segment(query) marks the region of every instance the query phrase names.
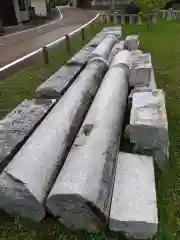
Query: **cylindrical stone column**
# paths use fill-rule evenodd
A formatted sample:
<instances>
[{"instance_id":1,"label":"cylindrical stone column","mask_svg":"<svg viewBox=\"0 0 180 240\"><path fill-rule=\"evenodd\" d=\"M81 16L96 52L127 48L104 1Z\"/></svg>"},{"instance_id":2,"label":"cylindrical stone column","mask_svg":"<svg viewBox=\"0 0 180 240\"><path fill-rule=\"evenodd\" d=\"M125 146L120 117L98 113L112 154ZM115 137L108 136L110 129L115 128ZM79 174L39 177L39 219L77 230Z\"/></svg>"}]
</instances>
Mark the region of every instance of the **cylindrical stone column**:
<instances>
[{"instance_id":1,"label":"cylindrical stone column","mask_svg":"<svg viewBox=\"0 0 180 240\"><path fill-rule=\"evenodd\" d=\"M123 13L121 16L121 24L125 24L125 15Z\"/></svg>"},{"instance_id":2,"label":"cylindrical stone column","mask_svg":"<svg viewBox=\"0 0 180 240\"><path fill-rule=\"evenodd\" d=\"M93 51L90 56L89 59L91 59L95 57L103 57L103 59L108 59L108 57L110 53L109 49L112 49L115 44L116 42L117 44L117 40L115 36L113 35L108 35Z\"/></svg>"},{"instance_id":3,"label":"cylindrical stone column","mask_svg":"<svg viewBox=\"0 0 180 240\"><path fill-rule=\"evenodd\" d=\"M142 24L141 16L138 14L138 24Z\"/></svg>"},{"instance_id":4,"label":"cylindrical stone column","mask_svg":"<svg viewBox=\"0 0 180 240\"><path fill-rule=\"evenodd\" d=\"M117 156L121 137L125 109L128 92L128 64L122 68L120 59L124 59L123 54L123 50L116 55L116 60L112 64L110 69L106 75L100 88L81 128L63 167L47 199L47 206L54 216L62 223L69 228L82 229L86 229L90 231L104 230L107 226L113 187L116 165Z\"/></svg>"},{"instance_id":5,"label":"cylindrical stone column","mask_svg":"<svg viewBox=\"0 0 180 240\"><path fill-rule=\"evenodd\" d=\"M172 11L173 9L171 7L169 10L168 8L167 19L168 21L172 20Z\"/></svg>"},{"instance_id":6,"label":"cylindrical stone column","mask_svg":"<svg viewBox=\"0 0 180 240\"><path fill-rule=\"evenodd\" d=\"M107 69L107 61L113 45L109 45L106 50L105 55L101 54L101 58L92 59L63 97L58 102L40 125L23 146L3 172L0 177L0 207L11 214L25 217L37 222L42 220L45 215L45 203L46 197L67 155L69 150L72 145L84 118L99 87L103 77Z\"/></svg>"}]
</instances>

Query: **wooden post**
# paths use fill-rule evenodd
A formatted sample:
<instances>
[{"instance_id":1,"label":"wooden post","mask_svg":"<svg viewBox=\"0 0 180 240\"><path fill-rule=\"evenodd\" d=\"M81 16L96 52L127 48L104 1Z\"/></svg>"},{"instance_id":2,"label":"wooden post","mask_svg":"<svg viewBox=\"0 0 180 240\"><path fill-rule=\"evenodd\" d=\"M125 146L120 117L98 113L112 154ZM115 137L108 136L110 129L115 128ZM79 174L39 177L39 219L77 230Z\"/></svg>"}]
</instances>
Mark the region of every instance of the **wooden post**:
<instances>
[{"instance_id":1,"label":"wooden post","mask_svg":"<svg viewBox=\"0 0 180 240\"><path fill-rule=\"evenodd\" d=\"M85 28L81 29L81 34L82 40L84 43L85 39L85 29L83 29Z\"/></svg>"},{"instance_id":2,"label":"wooden post","mask_svg":"<svg viewBox=\"0 0 180 240\"><path fill-rule=\"evenodd\" d=\"M70 39L68 33L65 37L66 45L66 47L69 54L71 52Z\"/></svg>"},{"instance_id":3,"label":"wooden post","mask_svg":"<svg viewBox=\"0 0 180 240\"><path fill-rule=\"evenodd\" d=\"M95 24L93 22L91 25L90 23L91 30L94 34L95 27Z\"/></svg>"},{"instance_id":4,"label":"wooden post","mask_svg":"<svg viewBox=\"0 0 180 240\"><path fill-rule=\"evenodd\" d=\"M49 56L48 52L47 47L43 47L43 54L44 62L47 64L49 64Z\"/></svg>"}]
</instances>

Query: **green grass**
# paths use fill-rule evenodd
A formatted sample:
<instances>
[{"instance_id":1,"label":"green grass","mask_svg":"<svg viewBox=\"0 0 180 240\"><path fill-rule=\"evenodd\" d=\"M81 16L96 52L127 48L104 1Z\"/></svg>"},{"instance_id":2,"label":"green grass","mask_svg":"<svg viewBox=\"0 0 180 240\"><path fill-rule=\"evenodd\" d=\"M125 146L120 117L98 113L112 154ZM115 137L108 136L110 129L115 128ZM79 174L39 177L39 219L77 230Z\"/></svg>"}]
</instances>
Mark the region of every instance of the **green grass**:
<instances>
[{"instance_id":1,"label":"green grass","mask_svg":"<svg viewBox=\"0 0 180 240\"><path fill-rule=\"evenodd\" d=\"M157 174L157 186L158 204L160 225L158 233L156 237L157 240L180 240L180 22L160 22L148 29L143 25L127 25L124 29L125 34L139 33L140 39L140 44L144 51L151 52L158 86L166 91L166 102L169 122L170 142L170 165L168 169L161 174ZM0 239L28 240L36 239L41 240L65 240L88 239L86 240L124 239L119 235L114 235L109 233L99 234L88 234L84 232L72 233L53 220L49 218L40 224L33 224L28 221L10 217L11 216L1 213L0 216ZM58 69L59 65L68 59L69 55L66 54L65 50L60 48L54 55L50 68L41 63L37 66L33 66L1 83L0 81L1 96L0 107L2 116L8 112L26 97L30 98L34 96L36 87L55 71ZM74 44L76 50L79 48L80 44L77 39ZM100 29L100 26L95 29Z\"/></svg>"}]
</instances>

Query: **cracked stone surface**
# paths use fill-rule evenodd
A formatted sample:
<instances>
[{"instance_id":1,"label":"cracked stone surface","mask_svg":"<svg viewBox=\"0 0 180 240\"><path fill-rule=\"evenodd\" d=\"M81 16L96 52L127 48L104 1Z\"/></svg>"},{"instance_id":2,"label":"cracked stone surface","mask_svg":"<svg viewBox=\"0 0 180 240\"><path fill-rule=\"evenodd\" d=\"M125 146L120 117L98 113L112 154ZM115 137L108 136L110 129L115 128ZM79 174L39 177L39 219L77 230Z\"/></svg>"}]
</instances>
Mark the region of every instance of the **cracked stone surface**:
<instances>
[{"instance_id":1,"label":"cracked stone surface","mask_svg":"<svg viewBox=\"0 0 180 240\"><path fill-rule=\"evenodd\" d=\"M56 104L51 111L29 138L0 176L0 207L4 209L7 212L16 216L20 216L31 219L32 221L39 222L44 218L46 209L45 204L46 198L72 145L82 123L96 93L107 70L107 64L101 60L95 60L92 62L88 63L74 83ZM111 49L110 47L109 52L110 54Z\"/></svg>"},{"instance_id":2,"label":"cracked stone surface","mask_svg":"<svg viewBox=\"0 0 180 240\"><path fill-rule=\"evenodd\" d=\"M63 66L56 72L46 81L38 87L36 91L38 96L49 98L57 98L61 96L70 86L74 81L83 69L88 60L90 55L94 49L92 46L89 47L86 46L76 54Z\"/></svg>"},{"instance_id":3,"label":"cracked stone surface","mask_svg":"<svg viewBox=\"0 0 180 240\"><path fill-rule=\"evenodd\" d=\"M125 39L125 48L129 50L137 50L139 47L139 39L138 35L129 35L131 36L127 36Z\"/></svg>"},{"instance_id":4,"label":"cracked stone surface","mask_svg":"<svg viewBox=\"0 0 180 240\"><path fill-rule=\"evenodd\" d=\"M39 123L48 112L54 104L55 100L40 99L36 100L37 99L34 99L30 100L25 100L10 113L4 118L0 121L0 168L1 172L4 167L11 159L14 154L21 146L27 138L37 126Z\"/></svg>"},{"instance_id":5,"label":"cracked stone surface","mask_svg":"<svg viewBox=\"0 0 180 240\"><path fill-rule=\"evenodd\" d=\"M112 35L116 36L117 39L120 39L122 35L122 27L121 26L119 27L112 27L102 28L104 29L100 32L102 32L106 35Z\"/></svg>"},{"instance_id":6,"label":"cracked stone surface","mask_svg":"<svg viewBox=\"0 0 180 240\"><path fill-rule=\"evenodd\" d=\"M156 234L158 227L158 220L157 205L156 192L154 170L153 160L152 157L143 156L143 155L132 154L121 152L118 157L114 187L112 200L111 207L109 224L110 230L115 231L121 231L132 237L139 239L150 239Z\"/></svg>"},{"instance_id":7,"label":"cracked stone surface","mask_svg":"<svg viewBox=\"0 0 180 240\"><path fill-rule=\"evenodd\" d=\"M47 199L47 206L53 215L68 228L79 229L85 229L89 231L104 230L107 226L108 219L109 215L116 163L125 110L128 91L128 82L126 69L119 67L115 68L110 68L103 81L99 90L87 115L76 138L63 167ZM119 59L121 61L122 52L120 52Z\"/></svg>"},{"instance_id":8,"label":"cracked stone surface","mask_svg":"<svg viewBox=\"0 0 180 240\"><path fill-rule=\"evenodd\" d=\"M132 61L130 69L130 73L129 80L130 86L134 87L143 86L147 86L150 84L152 65L151 58L151 54L147 53L143 53L132 57Z\"/></svg>"},{"instance_id":9,"label":"cracked stone surface","mask_svg":"<svg viewBox=\"0 0 180 240\"><path fill-rule=\"evenodd\" d=\"M165 159L164 157L168 151L169 144L168 129L168 123L165 104L165 95L163 90L158 89L150 92L137 92L133 94L133 99L131 112L130 119L130 124L128 128L130 136L130 141L136 145L136 150L148 149L153 151L153 155L157 150L158 154L158 160L159 159L157 163L160 168L165 165ZM158 153L161 152L161 155Z\"/></svg>"},{"instance_id":10,"label":"cracked stone surface","mask_svg":"<svg viewBox=\"0 0 180 240\"><path fill-rule=\"evenodd\" d=\"M117 43L117 40L115 36L108 36L106 37L105 37L101 43L95 48L91 54L90 53L89 59L91 59L95 57L101 57L105 59L108 59L109 55L110 55L109 50L110 48L112 51L113 46Z\"/></svg>"},{"instance_id":11,"label":"cracked stone surface","mask_svg":"<svg viewBox=\"0 0 180 240\"><path fill-rule=\"evenodd\" d=\"M120 41L114 45L110 54L109 58L109 62L111 63L115 55L120 51L124 50L124 41Z\"/></svg>"},{"instance_id":12,"label":"cracked stone surface","mask_svg":"<svg viewBox=\"0 0 180 240\"><path fill-rule=\"evenodd\" d=\"M156 82L153 67L151 70L150 81L148 86L135 86L131 91L128 97L128 108L130 111L132 107L132 103L133 93L138 92L148 92L154 90L158 89L157 88L157 86Z\"/></svg>"},{"instance_id":13,"label":"cracked stone surface","mask_svg":"<svg viewBox=\"0 0 180 240\"><path fill-rule=\"evenodd\" d=\"M36 91L38 96L48 98L59 98L71 85L78 76L85 66L87 64L88 60L93 58L96 56L101 57L108 60L107 55L109 58L109 49L113 47L116 42L116 31L114 37L112 36L108 36L105 32L101 32L84 47L76 54L63 66L46 81L38 87Z\"/></svg>"}]
</instances>

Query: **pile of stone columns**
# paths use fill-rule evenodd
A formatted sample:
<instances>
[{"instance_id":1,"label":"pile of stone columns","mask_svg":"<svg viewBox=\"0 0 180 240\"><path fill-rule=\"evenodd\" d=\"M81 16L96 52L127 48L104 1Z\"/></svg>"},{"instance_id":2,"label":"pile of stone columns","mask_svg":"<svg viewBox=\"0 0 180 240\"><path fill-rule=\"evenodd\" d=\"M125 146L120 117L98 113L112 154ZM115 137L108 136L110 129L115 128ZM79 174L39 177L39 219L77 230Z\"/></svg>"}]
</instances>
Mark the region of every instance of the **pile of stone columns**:
<instances>
[{"instance_id":1,"label":"pile of stone columns","mask_svg":"<svg viewBox=\"0 0 180 240\"><path fill-rule=\"evenodd\" d=\"M81 229L89 231L105 231L108 227L111 231L122 232L131 237L146 239L152 238L157 233L158 221L155 180L154 171L154 163L163 170L168 159L168 128L165 104L165 99L163 90L157 88L151 60L151 54L142 52L139 48L139 41L138 36L128 36L125 40L121 40L121 27L105 28L91 41L45 82L37 90L37 99L31 100L26 100L11 113L0 121L0 140L1 144L0 161L1 172L0 177L0 207L8 213L30 219L35 222L39 222L45 218L47 212L51 213L56 219L70 229ZM124 136L128 137L130 143L134 144L134 153L119 152ZM129 121L125 123L125 114L129 111Z\"/></svg>"}]
</instances>

